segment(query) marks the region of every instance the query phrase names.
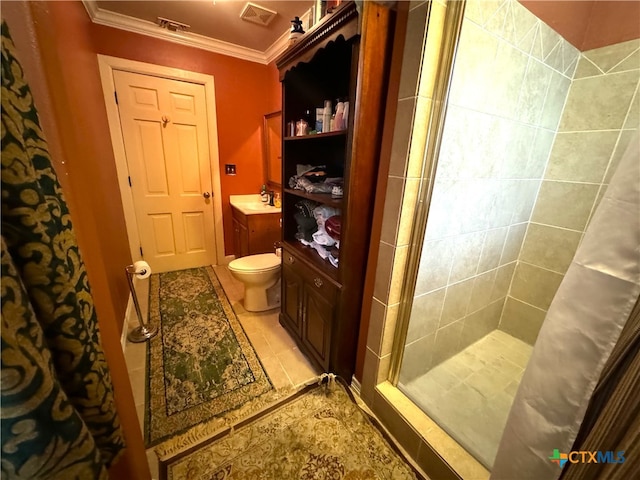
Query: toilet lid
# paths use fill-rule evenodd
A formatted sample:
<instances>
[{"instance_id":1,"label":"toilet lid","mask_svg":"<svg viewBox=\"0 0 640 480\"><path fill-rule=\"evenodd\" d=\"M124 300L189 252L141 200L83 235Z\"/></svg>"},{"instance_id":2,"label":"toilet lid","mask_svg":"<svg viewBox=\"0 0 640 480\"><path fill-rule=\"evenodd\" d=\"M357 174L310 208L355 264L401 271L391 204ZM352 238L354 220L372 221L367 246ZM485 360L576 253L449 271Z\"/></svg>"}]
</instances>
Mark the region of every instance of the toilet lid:
<instances>
[{"instance_id":1,"label":"toilet lid","mask_svg":"<svg viewBox=\"0 0 640 480\"><path fill-rule=\"evenodd\" d=\"M237 271L256 272L273 269L274 268L280 266L281 258L272 253L260 254L247 256L234 260L229 264L229 268Z\"/></svg>"}]
</instances>

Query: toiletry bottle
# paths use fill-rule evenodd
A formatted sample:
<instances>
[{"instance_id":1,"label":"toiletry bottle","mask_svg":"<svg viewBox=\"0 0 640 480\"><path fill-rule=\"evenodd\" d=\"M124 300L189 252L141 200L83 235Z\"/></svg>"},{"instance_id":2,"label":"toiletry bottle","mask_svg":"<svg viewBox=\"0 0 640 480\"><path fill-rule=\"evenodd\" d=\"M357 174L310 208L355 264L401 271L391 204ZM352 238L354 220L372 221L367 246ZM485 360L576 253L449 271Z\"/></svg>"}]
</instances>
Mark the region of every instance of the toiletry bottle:
<instances>
[{"instance_id":1,"label":"toiletry bottle","mask_svg":"<svg viewBox=\"0 0 640 480\"><path fill-rule=\"evenodd\" d=\"M331 100L325 100L324 104L323 115L323 132L327 132L331 131L330 126L331 122L332 110Z\"/></svg>"},{"instance_id":2,"label":"toiletry bottle","mask_svg":"<svg viewBox=\"0 0 640 480\"><path fill-rule=\"evenodd\" d=\"M344 123L344 116L343 118L344 110L344 103L342 102L338 99L337 106L336 104L335 122L334 129L337 130L342 130L345 128Z\"/></svg>"},{"instance_id":3,"label":"toiletry bottle","mask_svg":"<svg viewBox=\"0 0 640 480\"><path fill-rule=\"evenodd\" d=\"M324 132L323 125L323 115L324 109L322 108L316 108L316 119L315 126L317 133L321 133Z\"/></svg>"},{"instance_id":4,"label":"toiletry bottle","mask_svg":"<svg viewBox=\"0 0 640 480\"><path fill-rule=\"evenodd\" d=\"M261 187L261 193L260 191L261 200L263 203L267 203L269 201L269 197L266 186L264 183Z\"/></svg>"}]
</instances>

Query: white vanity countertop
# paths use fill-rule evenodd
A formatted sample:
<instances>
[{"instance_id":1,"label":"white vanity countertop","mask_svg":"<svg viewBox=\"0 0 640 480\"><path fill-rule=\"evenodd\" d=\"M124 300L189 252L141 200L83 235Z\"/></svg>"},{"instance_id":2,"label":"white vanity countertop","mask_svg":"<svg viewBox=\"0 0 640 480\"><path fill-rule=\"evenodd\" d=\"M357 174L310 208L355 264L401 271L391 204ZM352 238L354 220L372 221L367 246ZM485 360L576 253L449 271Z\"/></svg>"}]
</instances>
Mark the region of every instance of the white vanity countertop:
<instances>
[{"instance_id":1,"label":"white vanity countertop","mask_svg":"<svg viewBox=\"0 0 640 480\"><path fill-rule=\"evenodd\" d=\"M250 194L248 195L230 195L229 200L232 207L236 208L245 215L280 213L282 208L271 206L267 203L262 202L259 194Z\"/></svg>"}]
</instances>

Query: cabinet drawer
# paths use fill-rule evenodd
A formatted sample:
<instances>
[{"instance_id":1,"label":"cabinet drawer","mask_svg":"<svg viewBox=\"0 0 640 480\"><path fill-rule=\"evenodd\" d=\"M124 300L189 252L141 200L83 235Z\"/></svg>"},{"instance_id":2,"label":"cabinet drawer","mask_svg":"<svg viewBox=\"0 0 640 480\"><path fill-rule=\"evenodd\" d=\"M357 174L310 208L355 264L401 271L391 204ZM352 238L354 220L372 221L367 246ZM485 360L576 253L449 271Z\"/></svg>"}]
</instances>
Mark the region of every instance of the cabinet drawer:
<instances>
[{"instance_id":1,"label":"cabinet drawer","mask_svg":"<svg viewBox=\"0 0 640 480\"><path fill-rule=\"evenodd\" d=\"M292 268L301 276L310 289L323 296L328 301L332 302L335 300L339 287L328 277L312 267L304 260L285 247L283 250L283 264Z\"/></svg>"}]
</instances>

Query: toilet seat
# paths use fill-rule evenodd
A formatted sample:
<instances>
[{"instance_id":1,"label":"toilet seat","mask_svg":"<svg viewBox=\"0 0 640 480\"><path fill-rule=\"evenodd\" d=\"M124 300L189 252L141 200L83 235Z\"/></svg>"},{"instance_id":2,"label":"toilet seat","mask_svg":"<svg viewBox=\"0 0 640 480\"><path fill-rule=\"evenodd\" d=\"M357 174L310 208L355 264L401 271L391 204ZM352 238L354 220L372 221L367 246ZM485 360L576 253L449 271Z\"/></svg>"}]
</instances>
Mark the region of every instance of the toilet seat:
<instances>
[{"instance_id":1,"label":"toilet seat","mask_svg":"<svg viewBox=\"0 0 640 480\"><path fill-rule=\"evenodd\" d=\"M259 254L247 256L234 260L228 264L228 268L239 272L252 273L257 273L272 270L280 267L281 259L273 253L268 253L266 254Z\"/></svg>"}]
</instances>

